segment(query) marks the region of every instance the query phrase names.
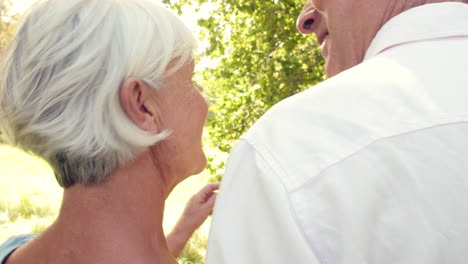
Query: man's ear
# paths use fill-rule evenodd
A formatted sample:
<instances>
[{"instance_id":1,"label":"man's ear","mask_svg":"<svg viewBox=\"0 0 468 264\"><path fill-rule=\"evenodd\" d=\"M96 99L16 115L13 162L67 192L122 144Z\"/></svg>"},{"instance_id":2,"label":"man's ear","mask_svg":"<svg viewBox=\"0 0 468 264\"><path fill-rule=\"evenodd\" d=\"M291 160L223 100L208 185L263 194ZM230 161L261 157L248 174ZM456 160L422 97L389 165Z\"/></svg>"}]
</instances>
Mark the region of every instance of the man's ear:
<instances>
[{"instance_id":1,"label":"man's ear","mask_svg":"<svg viewBox=\"0 0 468 264\"><path fill-rule=\"evenodd\" d=\"M125 80L121 85L119 95L120 103L128 117L134 124L143 130L149 132L158 133L157 120L157 115L153 88L141 80L133 77L132 77Z\"/></svg>"}]
</instances>

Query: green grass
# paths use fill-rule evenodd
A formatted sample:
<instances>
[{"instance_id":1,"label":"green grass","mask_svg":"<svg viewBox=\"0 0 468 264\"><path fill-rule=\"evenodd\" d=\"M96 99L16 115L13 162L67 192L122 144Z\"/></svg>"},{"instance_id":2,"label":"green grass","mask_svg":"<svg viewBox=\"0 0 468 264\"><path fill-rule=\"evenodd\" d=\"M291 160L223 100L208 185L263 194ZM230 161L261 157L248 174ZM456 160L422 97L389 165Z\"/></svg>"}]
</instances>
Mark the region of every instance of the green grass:
<instances>
[{"instance_id":1,"label":"green grass","mask_svg":"<svg viewBox=\"0 0 468 264\"><path fill-rule=\"evenodd\" d=\"M33 233L39 233L49 226L56 218L62 197L62 190L57 184L52 171L48 165L40 159L8 146L0 144L0 243L13 235ZM166 202L163 227L166 233L170 231L178 219L191 195L203 187L210 177L208 172L190 177L176 187ZM187 245L178 261L183 264L192 264L204 263L203 259L205 254L206 243L210 220L209 218L194 235Z\"/></svg>"}]
</instances>

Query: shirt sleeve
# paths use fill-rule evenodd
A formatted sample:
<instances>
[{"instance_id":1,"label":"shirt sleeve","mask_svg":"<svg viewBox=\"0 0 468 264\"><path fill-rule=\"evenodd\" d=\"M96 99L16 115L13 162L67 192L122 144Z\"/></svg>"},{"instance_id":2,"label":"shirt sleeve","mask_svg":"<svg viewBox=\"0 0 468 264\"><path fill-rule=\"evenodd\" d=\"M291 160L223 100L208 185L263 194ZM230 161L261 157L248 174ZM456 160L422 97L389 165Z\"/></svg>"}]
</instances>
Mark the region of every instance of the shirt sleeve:
<instances>
[{"instance_id":1,"label":"shirt sleeve","mask_svg":"<svg viewBox=\"0 0 468 264\"><path fill-rule=\"evenodd\" d=\"M290 207L288 194L275 172L272 168L253 147L241 139L232 150L215 207L207 250L206 263L211 264L243 264L278 263L313 264L318 262L297 225L293 211Z\"/></svg>"},{"instance_id":2,"label":"shirt sleeve","mask_svg":"<svg viewBox=\"0 0 468 264\"><path fill-rule=\"evenodd\" d=\"M6 260L16 249L25 244L37 236L35 234L31 234L29 235L23 235L12 237L8 239L1 245L0 246L0 264L3 264Z\"/></svg>"}]
</instances>

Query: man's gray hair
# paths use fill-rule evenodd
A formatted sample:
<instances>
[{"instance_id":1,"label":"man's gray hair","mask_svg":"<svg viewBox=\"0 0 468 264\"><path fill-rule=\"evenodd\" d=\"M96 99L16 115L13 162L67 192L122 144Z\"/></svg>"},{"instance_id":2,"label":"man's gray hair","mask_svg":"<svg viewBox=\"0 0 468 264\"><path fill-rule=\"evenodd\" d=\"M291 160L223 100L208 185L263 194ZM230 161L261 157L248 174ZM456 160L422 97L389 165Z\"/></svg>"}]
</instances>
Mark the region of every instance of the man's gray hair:
<instances>
[{"instance_id":1,"label":"man's gray hair","mask_svg":"<svg viewBox=\"0 0 468 264\"><path fill-rule=\"evenodd\" d=\"M168 130L157 134L151 134L140 129L129 119L120 105L119 90L121 83L128 77L138 77L157 89L161 87L162 81L184 64L193 59L193 52L196 47L196 41L190 31L178 17L161 5L145 0L44 0L37 3L26 15L13 42L2 58L0 65L0 126L11 143L46 160L52 167L60 186L67 187L77 184L90 184L102 181L111 171L132 159L143 150L168 136ZM178 64L167 71L168 63L177 58Z\"/></svg>"}]
</instances>

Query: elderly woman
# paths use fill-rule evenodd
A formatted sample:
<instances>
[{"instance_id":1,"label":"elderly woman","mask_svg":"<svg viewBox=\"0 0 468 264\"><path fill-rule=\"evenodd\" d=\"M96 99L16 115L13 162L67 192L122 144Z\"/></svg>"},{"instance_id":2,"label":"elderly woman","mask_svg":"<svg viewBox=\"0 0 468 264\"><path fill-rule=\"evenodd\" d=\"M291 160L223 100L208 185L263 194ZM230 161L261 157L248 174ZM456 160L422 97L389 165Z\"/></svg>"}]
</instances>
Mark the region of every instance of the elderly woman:
<instances>
[{"instance_id":1,"label":"elderly woman","mask_svg":"<svg viewBox=\"0 0 468 264\"><path fill-rule=\"evenodd\" d=\"M64 197L58 218L49 228L35 238L21 236L19 244L8 250L6 264L99 263L176 263L175 259L192 233L209 215L213 206L217 184L208 185L192 198L173 232L165 238L162 227L165 199L176 185L189 176L201 172L207 165L201 142L202 131L207 113L207 104L192 80L194 68L193 53L196 43L189 29L174 15L162 6L146 0L45 0L37 3L26 16L11 46L4 56L1 64L0 105L1 124L5 134L13 144L42 158L50 164L60 185L64 187Z\"/></svg>"}]
</instances>

